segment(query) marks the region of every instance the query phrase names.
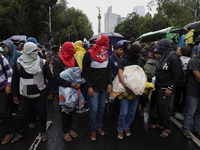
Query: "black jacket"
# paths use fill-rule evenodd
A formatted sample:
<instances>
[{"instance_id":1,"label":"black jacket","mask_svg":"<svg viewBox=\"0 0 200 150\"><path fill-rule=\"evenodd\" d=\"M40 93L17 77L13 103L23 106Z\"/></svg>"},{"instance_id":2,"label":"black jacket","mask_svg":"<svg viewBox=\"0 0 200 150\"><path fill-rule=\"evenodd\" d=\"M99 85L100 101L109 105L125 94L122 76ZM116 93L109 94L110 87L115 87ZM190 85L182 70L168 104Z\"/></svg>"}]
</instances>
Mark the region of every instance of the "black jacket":
<instances>
[{"instance_id":1,"label":"black jacket","mask_svg":"<svg viewBox=\"0 0 200 150\"><path fill-rule=\"evenodd\" d=\"M61 78L59 74L63 71L67 69L67 67L63 62L60 57L58 57L54 59L53 68L53 76L56 84L60 86L66 87L70 87L71 85L71 83ZM75 67L78 67L78 65L75 59Z\"/></svg>"},{"instance_id":2,"label":"black jacket","mask_svg":"<svg viewBox=\"0 0 200 150\"><path fill-rule=\"evenodd\" d=\"M161 67L158 68L159 63L157 66L155 75L156 77L156 88L161 89L168 89L166 88L173 90L174 86L178 83L180 76L181 78L182 67L178 58L175 53L173 54L172 54L165 64Z\"/></svg>"}]
</instances>

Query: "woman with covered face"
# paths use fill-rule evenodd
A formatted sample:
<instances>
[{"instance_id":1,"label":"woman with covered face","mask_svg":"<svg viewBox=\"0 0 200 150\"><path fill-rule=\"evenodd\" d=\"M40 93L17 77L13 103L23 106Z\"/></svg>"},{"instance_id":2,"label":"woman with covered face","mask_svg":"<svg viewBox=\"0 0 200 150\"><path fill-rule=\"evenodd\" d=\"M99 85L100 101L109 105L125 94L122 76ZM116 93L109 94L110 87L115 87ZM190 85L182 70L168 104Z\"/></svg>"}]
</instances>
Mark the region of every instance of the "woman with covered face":
<instances>
[{"instance_id":1,"label":"woman with covered face","mask_svg":"<svg viewBox=\"0 0 200 150\"><path fill-rule=\"evenodd\" d=\"M88 91L89 98L88 99L89 108L90 120L90 129L91 135L90 137L92 141L96 141L96 132L103 136L105 133L102 129L102 119L104 111L106 100L106 94L110 92L112 87L111 85L112 83L112 78L111 67L109 59L109 56L107 51L110 45L109 44L109 38L105 35L100 35L95 41L96 43L89 51L85 53L83 60L83 67L82 69L84 77L85 78Z\"/></svg>"},{"instance_id":2,"label":"woman with covered face","mask_svg":"<svg viewBox=\"0 0 200 150\"><path fill-rule=\"evenodd\" d=\"M60 77L60 73L69 68L76 67L78 67L78 64L74 57L75 52L73 44L69 42L65 42L62 47L61 49L61 53L57 56L59 57L54 60L53 69L53 73L55 81L58 86L66 87L70 87L75 89L79 89L81 85L82 84L76 83L71 83L65 80ZM63 127L63 137L66 142L69 142L73 139L71 138L75 138L78 136L76 132L73 130L72 129L72 118L74 110L71 111L67 113L62 109L61 110L61 115Z\"/></svg>"}]
</instances>

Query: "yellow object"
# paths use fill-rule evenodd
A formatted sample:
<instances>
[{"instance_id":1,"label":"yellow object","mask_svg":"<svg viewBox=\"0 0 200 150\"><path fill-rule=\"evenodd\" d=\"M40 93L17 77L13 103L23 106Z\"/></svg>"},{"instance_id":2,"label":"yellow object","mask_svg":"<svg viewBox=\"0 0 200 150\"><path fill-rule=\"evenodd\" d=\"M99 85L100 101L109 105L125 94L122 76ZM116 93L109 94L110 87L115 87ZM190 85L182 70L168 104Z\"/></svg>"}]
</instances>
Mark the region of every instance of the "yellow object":
<instances>
[{"instance_id":1,"label":"yellow object","mask_svg":"<svg viewBox=\"0 0 200 150\"><path fill-rule=\"evenodd\" d=\"M78 64L80 69L82 70L82 62L84 55L86 52L84 48L82 46L82 42L80 39L79 41L77 41L74 43L74 47L75 51L74 57L76 60Z\"/></svg>"},{"instance_id":2,"label":"yellow object","mask_svg":"<svg viewBox=\"0 0 200 150\"><path fill-rule=\"evenodd\" d=\"M185 39L186 47L189 43L193 44L193 40L194 32L196 30L191 29L185 36L184 41Z\"/></svg>"},{"instance_id":3,"label":"yellow object","mask_svg":"<svg viewBox=\"0 0 200 150\"><path fill-rule=\"evenodd\" d=\"M155 89L154 85L152 83L146 82L146 84L145 89L143 93L148 96L148 100L150 101L152 93L152 91L156 90ZM120 100L124 98L125 96L128 100L132 100L135 96L134 94L123 93L119 93L113 92L113 96L114 98L118 97Z\"/></svg>"}]
</instances>

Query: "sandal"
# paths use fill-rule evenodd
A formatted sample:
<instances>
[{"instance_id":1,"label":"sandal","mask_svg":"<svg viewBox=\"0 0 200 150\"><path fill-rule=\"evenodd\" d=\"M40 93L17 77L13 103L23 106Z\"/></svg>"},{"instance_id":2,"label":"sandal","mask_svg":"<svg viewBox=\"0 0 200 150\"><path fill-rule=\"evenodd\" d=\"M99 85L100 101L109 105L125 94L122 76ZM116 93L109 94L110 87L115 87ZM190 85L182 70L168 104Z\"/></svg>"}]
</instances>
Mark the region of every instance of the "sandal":
<instances>
[{"instance_id":1,"label":"sandal","mask_svg":"<svg viewBox=\"0 0 200 150\"><path fill-rule=\"evenodd\" d=\"M123 139L123 135L124 135L123 131L118 131L117 137L120 139Z\"/></svg>"},{"instance_id":2,"label":"sandal","mask_svg":"<svg viewBox=\"0 0 200 150\"><path fill-rule=\"evenodd\" d=\"M11 141L12 137L13 139L13 134L9 134L5 135L5 136L1 144L4 145Z\"/></svg>"},{"instance_id":3,"label":"sandal","mask_svg":"<svg viewBox=\"0 0 200 150\"><path fill-rule=\"evenodd\" d=\"M44 143L45 142L48 140L48 134L45 132L41 133L40 132L41 139Z\"/></svg>"},{"instance_id":4,"label":"sandal","mask_svg":"<svg viewBox=\"0 0 200 150\"><path fill-rule=\"evenodd\" d=\"M188 140L192 140L192 137L190 133L188 132L190 131L184 130L183 129L182 133Z\"/></svg>"},{"instance_id":5,"label":"sandal","mask_svg":"<svg viewBox=\"0 0 200 150\"><path fill-rule=\"evenodd\" d=\"M25 136L18 134L11 140L11 143L13 143L17 142L23 138Z\"/></svg>"},{"instance_id":6,"label":"sandal","mask_svg":"<svg viewBox=\"0 0 200 150\"><path fill-rule=\"evenodd\" d=\"M63 135L64 140L67 142L73 141L72 140L72 139L69 134L70 133L67 133Z\"/></svg>"},{"instance_id":7,"label":"sandal","mask_svg":"<svg viewBox=\"0 0 200 150\"><path fill-rule=\"evenodd\" d=\"M164 126L162 126L158 124L153 124L149 126L150 128L154 129L159 128L160 129L164 129Z\"/></svg>"},{"instance_id":8,"label":"sandal","mask_svg":"<svg viewBox=\"0 0 200 150\"><path fill-rule=\"evenodd\" d=\"M92 132L90 136L90 137L92 141L96 141L96 133L94 132Z\"/></svg>"},{"instance_id":9,"label":"sandal","mask_svg":"<svg viewBox=\"0 0 200 150\"><path fill-rule=\"evenodd\" d=\"M71 137L76 138L78 136L76 132L72 130L71 129L69 133Z\"/></svg>"},{"instance_id":10,"label":"sandal","mask_svg":"<svg viewBox=\"0 0 200 150\"><path fill-rule=\"evenodd\" d=\"M167 129L164 129L160 135L161 138L166 138L171 134L171 130Z\"/></svg>"},{"instance_id":11,"label":"sandal","mask_svg":"<svg viewBox=\"0 0 200 150\"><path fill-rule=\"evenodd\" d=\"M102 129L98 129L98 133L102 136L106 135L105 134L105 133Z\"/></svg>"},{"instance_id":12,"label":"sandal","mask_svg":"<svg viewBox=\"0 0 200 150\"><path fill-rule=\"evenodd\" d=\"M131 131L129 129L125 129L125 134L126 136L130 136L131 135Z\"/></svg>"}]
</instances>

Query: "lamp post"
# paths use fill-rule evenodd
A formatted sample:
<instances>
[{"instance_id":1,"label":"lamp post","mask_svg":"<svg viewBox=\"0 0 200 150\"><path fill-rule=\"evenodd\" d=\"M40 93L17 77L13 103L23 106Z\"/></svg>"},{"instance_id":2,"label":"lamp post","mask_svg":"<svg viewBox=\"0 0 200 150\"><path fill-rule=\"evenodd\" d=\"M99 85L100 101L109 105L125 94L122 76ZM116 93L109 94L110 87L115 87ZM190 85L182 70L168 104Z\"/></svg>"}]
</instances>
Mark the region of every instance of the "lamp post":
<instances>
[{"instance_id":1,"label":"lamp post","mask_svg":"<svg viewBox=\"0 0 200 150\"><path fill-rule=\"evenodd\" d=\"M58 5L63 4L65 3L63 2L59 2L61 3L58 3L51 7L49 5L49 32L51 33L49 33L51 37L49 41L49 44L51 44L52 40L52 34L51 21L51 13L52 9Z\"/></svg>"}]
</instances>

